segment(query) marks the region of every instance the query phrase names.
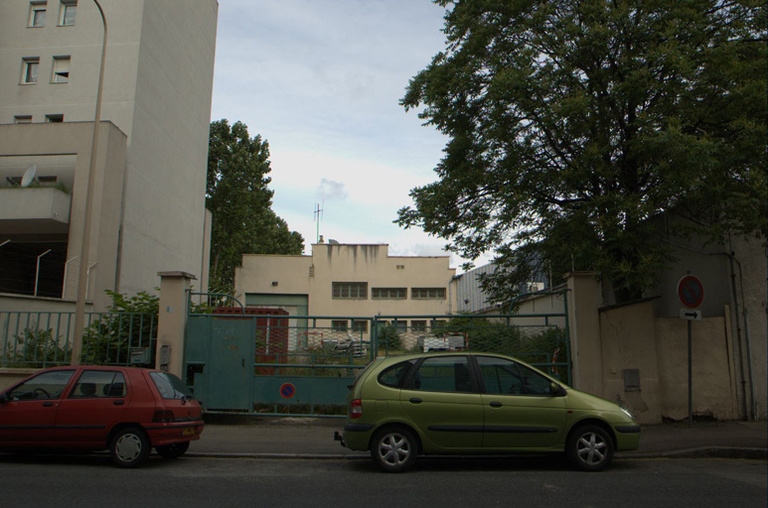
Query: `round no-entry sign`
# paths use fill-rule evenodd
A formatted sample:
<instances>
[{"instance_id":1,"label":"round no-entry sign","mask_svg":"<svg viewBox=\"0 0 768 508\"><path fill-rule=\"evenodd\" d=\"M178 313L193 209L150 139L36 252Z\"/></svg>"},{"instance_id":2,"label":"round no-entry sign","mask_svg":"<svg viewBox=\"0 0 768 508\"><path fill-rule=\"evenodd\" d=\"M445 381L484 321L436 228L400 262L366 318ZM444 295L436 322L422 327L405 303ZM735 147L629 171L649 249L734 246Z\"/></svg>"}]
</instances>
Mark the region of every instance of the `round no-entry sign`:
<instances>
[{"instance_id":1,"label":"round no-entry sign","mask_svg":"<svg viewBox=\"0 0 768 508\"><path fill-rule=\"evenodd\" d=\"M702 282L696 277L692 275L686 275L679 280L678 287L678 295L683 305L688 308L694 309L698 308L702 304L704 297L704 290Z\"/></svg>"}]
</instances>

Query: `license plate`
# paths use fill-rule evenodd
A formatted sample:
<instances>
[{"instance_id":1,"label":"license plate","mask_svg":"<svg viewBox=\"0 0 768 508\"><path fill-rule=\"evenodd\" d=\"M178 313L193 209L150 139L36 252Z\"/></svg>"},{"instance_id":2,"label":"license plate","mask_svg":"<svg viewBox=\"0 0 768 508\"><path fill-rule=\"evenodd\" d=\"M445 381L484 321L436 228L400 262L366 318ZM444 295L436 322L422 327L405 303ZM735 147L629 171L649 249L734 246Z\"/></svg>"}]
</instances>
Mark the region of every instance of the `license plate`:
<instances>
[{"instance_id":1,"label":"license plate","mask_svg":"<svg viewBox=\"0 0 768 508\"><path fill-rule=\"evenodd\" d=\"M187 435L194 435L196 431L194 427L191 427L187 428L183 428L181 433L186 436Z\"/></svg>"}]
</instances>

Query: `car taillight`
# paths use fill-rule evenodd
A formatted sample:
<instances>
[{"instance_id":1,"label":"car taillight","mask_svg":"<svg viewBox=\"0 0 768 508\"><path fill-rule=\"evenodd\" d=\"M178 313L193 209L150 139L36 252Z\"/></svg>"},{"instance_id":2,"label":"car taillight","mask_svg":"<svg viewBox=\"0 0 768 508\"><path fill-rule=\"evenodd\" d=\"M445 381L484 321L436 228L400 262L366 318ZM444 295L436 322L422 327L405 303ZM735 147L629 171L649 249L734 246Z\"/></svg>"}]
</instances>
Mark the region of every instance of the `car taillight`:
<instances>
[{"instance_id":1,"label":"car taillight","mask_svg":"<svg viewBox=\"0 0 768 508\"><path fill-rule=\"evenodd\" d=\"M351 401L349 409L349 414L350 418L354 419L362 417L363 412L362 409L362 403L360 399L355 399Z\"/></svg>"},{"instance_id":2,"label":"car taillight","mask_svg":"<svg viewBox=\"0 0 768 508\"><path fill-rule=\"evenodd\" d=\"M152 422L159 423L166 423L175 421L175 417L173 411L167 410L155 410L153 415Z\"/></svg>"}]
</instances>

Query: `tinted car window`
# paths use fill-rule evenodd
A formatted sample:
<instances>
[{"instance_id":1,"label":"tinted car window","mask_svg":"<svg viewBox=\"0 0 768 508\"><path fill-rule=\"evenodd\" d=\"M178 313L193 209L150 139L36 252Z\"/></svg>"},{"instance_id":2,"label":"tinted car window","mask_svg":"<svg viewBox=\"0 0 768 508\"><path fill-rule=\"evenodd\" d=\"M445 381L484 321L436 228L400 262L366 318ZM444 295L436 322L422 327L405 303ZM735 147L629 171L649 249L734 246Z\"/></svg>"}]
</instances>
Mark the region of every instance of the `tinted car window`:
<instances>
[{"instance_id":1,"label":"tinted car window","mask_svg":"<svg viewBox=\"0 0 768 508\"><path fill-rule=\"evenodd\" d=\"M549 395L551 391L551 383L547 378L532 370L515 362L500 358L479 356L477 359L485 386L486 392L492 394L519 395Z\"/></svg>"},{"instance_id":2,"label":"tinted car window","mask_svg":"<svg viewBox=\"0 0 768 508\"><path fill-rule=\"evenodd\" d=\"M434 357L425 359L419 366L417 370L408 382L407 388L424 391L449 392L472 392L467 356L446 356L444 357Z\"/></svg>"},{"instance_id":3,"label":"tinted car window","mask_svg":"<svg viewBox=\"0 0 768 508\"><path fill-rule=\"evenodd\" d=\"M126 384L123 374L119 371L89 370L84 370L68 397L73 398L90 398L113 397L124 397L126 394Z\"/></svg>"},{"instance_id":4,"label":"tinted car window","mask_svg":"<svg viewBox=\"0 0 768 508\"><path fill-rule=\"evenodd\" d=\"M11 400L58 399L72 376L75 370L62 370L60 371L52 371L43 373L32 378L18 386L8 393Z\"/></svg>"},{"instance_id":5,"label":"tinted car window","mask_svg":"<svg viewBox=\"0 0 768 508\"><path fill-rule=\"evenodd\" d=\"M158 390L161 396L165 399L172 399L193 398L192 394L179 378L172 374L161 372L151 372L150 376Z\"/></svg>"},{"instance_id":6,"label":"tinted car window","mask_svg":"<svg viewBox=\"0 0 768 508\"><path fill-rule=\"evenodd\" d=\"M405 377L415 363L412 361L405 361L394 365L387 368L380 373L378 379L379 383L386 386L398 388L401 387Z\"/></svg>"}]
</instances>

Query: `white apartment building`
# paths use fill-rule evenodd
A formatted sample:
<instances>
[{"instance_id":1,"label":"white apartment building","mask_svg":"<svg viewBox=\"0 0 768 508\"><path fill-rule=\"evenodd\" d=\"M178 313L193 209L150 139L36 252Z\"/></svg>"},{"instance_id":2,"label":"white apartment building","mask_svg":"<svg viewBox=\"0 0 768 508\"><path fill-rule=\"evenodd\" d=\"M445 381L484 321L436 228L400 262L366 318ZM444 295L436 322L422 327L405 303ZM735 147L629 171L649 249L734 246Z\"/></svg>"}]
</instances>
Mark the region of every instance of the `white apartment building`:
<instances>
[{"instance_id":1,"label":"white apartment building","mask_svg":"<svg viewBox=\"0 0 768 508\"><path fill-rule=\"evenodd\" d=\"M246 306L283 308L292 316L325 316L317 324L338 331L349 330L367 337L369 319L375 316L400 316L398 324L413 330L428 331L431 320L422 316L446 316L456 312L455 277L457 271L449 266L450 256L389 256L387 244L341 244L333 242L312 244L312 255L243 255L242 266L235 270L235 293Z\"/></svg>"},{"instance_id":2,"label":"white apartment building","mask_svg":"<svg viewBox=\"0 0 768 508\"><path fill-rule=\"evenodd\" d=\"M104 290L130 294L159 287L158 272L174 270L196 274L196 289L206 289L211 216L205 209L206 172L218 7L218 0L100 0L108 29L99 132L92 204L93 213L88 258L88 299L98 311L110 302ZM27 307L40 300L70 302L76 299L91 149L104 28L95 0L3 0L0 4L0 290L5 308L21 299Z\"/></svg>"}]
</instances>

